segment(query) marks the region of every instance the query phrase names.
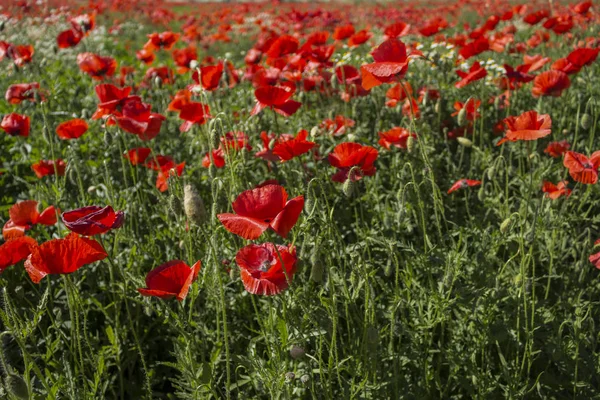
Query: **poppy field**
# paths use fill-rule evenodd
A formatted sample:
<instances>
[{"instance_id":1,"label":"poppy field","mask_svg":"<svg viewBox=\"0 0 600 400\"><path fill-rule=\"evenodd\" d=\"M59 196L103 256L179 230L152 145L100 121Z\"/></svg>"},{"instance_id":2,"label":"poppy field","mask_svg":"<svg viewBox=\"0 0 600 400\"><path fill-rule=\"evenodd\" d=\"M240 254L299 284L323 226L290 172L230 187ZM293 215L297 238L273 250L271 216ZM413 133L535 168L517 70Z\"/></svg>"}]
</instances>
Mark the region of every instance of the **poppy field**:
<instances>
[{"instance_id":1,"label":"poppy field","mask_svg":"<svg viewBox=\"0 0 600 400\"><path fill-rule=\"evenodd\" d=\"M599 83L600 12L592 2L532 1L522 4L501 0L436 2L218 3L174 3L160 0L18 1L0 4L0 168L0 399L393 399L600 398L600 196Z\"/></svg>"}]
</instances>

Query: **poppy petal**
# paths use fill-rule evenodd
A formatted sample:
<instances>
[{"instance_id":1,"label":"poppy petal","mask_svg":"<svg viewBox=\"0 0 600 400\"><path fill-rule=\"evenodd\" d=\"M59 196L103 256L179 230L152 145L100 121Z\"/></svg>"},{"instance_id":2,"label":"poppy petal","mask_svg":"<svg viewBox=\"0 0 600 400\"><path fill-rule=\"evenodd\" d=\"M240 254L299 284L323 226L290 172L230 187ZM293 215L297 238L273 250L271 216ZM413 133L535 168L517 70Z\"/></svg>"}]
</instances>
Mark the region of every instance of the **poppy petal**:
<instances>
[{"instance_id":1,"label":"poppy petal","mask_svg":"<svg viewBox=\"0 0 600 400\"><path fill-rule=\"evenodd\" d=\"M285 238L296 223L304 207L304 196L299 196L288 201L284 208L271 223L270 225L276 233Z\"/></svg>"},{"instance_id":2,"label":"poppy petal","mask_svg":"<svg viewBox=\"0 0 600 400\"><path fill-rule=\"evenodd\" d=\"M225 213L217 216L220 221L228 231L249 240L253 240L259 238L265 230L269 227L269 223L252 218L234 214Z\"/></svg>"}]
</instances>

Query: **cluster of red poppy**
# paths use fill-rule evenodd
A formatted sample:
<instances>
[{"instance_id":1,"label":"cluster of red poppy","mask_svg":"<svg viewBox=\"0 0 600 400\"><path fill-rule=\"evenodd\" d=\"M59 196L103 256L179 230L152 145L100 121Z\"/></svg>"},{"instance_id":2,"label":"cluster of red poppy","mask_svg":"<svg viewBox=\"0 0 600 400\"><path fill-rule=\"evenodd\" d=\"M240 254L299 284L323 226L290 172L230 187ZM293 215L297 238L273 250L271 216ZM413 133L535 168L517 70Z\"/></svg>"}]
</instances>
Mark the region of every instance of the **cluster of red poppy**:
<instances>
[{"instance_id":1,"label":"cluster of red poppy","mask_svg":"<svg viewBox=\"0 0 600 400\"><path fill-rule=\"evenodd\" d=\"M164 112L177 112L182 135L214 118L208 100L244 81L252 85L255 102L245 115L259 119L289 117L301 110L303 93L316 92L324 96L338 95L344 102L369 95L376 96L380 86L385 86L385 106L399 109L410 121L422 118L420 107L427 102L441 99L440 89L431 84L414 89L408 81L411 62L433 62L418 46L402 40L409 35L432 37L437 44L452 45L458 55L456 65L462 64L448 82L463 93L476 85L491 82L504 93L492 99L509 104L513 93L530 85L532 97L559 96L570 87L572 77L596 60L600 52L597 39L578 43L565 57L556 59L525 53L550 40L550 33L567 36L574 26L589 22L591 2L583 2L554 13L521 5L499 10L478 25L451 36L443 33L453 25L441 16L411 24L398 21L358 30L346 21L330 30L328 25L312 27L310 32L290 32L261 19L252 22L260 28L252 48L245 53L243 68L237 69L231 61L208 56L199 60L197 45L231 41L231 24L219 24L216 34L206 35L195 18L185 20L180 33L166 31L150 33L143 47L136 52L136 59L148 67L138 85L124 83L136 71L112 57L84 51L75 56L79 70L94 80L98 104L91 121L103 120L105 130L115 126L142 141L151 141L159 135L166 116L152 111L152 105L141 100L141 88L175 84L178 79L185 79L186 87L176 92ZM51 206L38 213L36 201L25 201L13 205L2 233L6 241L0 248L0 271L22 260L32 280L37 283L47 274L66 274L108 256L100 244L90 237L122 226L124 215L108 207L86 207L61 214L61 220L72 234L40 244L24 234L36 225L56 225L59 211ZM379 151L374 146L348 141L337 143L327 157L319 155L318 135L324 131L335 141L356 125L355 121L340 114L319 124L314 134L302 128L295 134L261 131L261 149L254 155L270 164L283 163L312 153L314 161L325 161L335 169L330 180L339 183L352 183L376 174ZM268 229L285 239L299 219L305 201L302 195L289 200L285 188L271 180L241 193L232 204L232 212L217 215L226 230L247 240L258 240ZM269 243L247 245L239 250L236 257L245 289L253 294L274 295L289 287L295 272L297 259L294 246ZM198 260L192 267L177 259L162 265L149 273L140 294L183 300L202 266ZM552 117L532 110L500 120L496 126L504 135L495 145L541 139L552 134ZM565 140L547 144L545 154L562 160L574 182L597 184L600 150L589 157L573 151ZM168 190L170 176L182 176L186 162L176 162L171 156L154 153L151 147L135 147L123 154L133 166L142 166L157 172L156 187L161 192ZM260 139L234 129L215 139L201 161L205 168L224 168L233 153L252 150L251 140ZM471 98L453 103L458 127L448 131L447 140L470 134L483 113L482 99ZM97 11L68 18L69 27L55 38L60 50L75 47L95 28ZM391 124L378 133L378 145L387 151L410 150L413 143L425 137L409 129ZM47 95L37 82L10 84L4 97L11 107L20 107L22 102L44 102ZM522 65L504 64L502 76L490 77L492 70L477 57L487 52L523 54ZM383 32L383 40L371 50L369 61L357 66L348 64L345 57L334 63L336 51L373 45L376 30ZM6 57L20 68L31 62L34 52L32 45L16 45L1 41L0 62ZM29 137L31 124L29 116L13 112L3 116L0 126L9 136ZM63 120L56 128L57 137L66 140L81 138L90 128L85 118ZM40 161L31 166L37 177L65 174L66 164L62 159ZM544 181L542 191L552 200L572 194L567 180L556 183ZM516 42L517 27L510 21L517 20L530 26L543 26L523 43ZM446 193L481 185L481 180L460 178L451 185ZM175 68L154 63L167 53ZM298 12L288 16L299 21L309 17ZM242 15L236 27L245 33ZM152 18L169 17L168 13L160 13Z\"/></svg>"}]
</instances>

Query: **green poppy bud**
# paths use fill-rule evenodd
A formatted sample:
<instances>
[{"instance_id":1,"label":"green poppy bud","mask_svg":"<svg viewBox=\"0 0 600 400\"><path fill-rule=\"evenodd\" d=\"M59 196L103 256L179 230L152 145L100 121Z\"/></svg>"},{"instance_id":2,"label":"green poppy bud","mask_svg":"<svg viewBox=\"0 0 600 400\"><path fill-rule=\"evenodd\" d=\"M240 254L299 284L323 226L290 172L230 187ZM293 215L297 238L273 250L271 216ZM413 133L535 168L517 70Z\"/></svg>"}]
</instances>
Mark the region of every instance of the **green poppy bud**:
<instances>
[{"instance_id":1,"label":"green poppy bud","mask_svg":"<svg viewBox=\"0 0 600 400\"><path fill-rule=\"evenodd\" d=\"M471 140L467 138L463 137L458 137L457 140L458 143L465 147L469 147L468 148L472 147L473 144Z\"/></svg>"},{"instance_id":2,"label":"green poppy bud","mask_svg":"<svg viewBox=\"0 0 600 400\"><path fill-rule=\"evenodd\" d=\"M462 127L466 125L467 120L466 115L466 107L463 107L459 112L457 117L458 125Z\"/></svg>"},{"instance_id":3,"label":"green poppy bud","mask_svg":"<svg viewBox=\"0 0 600 400\"><path fill-rule=\"evenodd\" d=\"M581 127L585 130L587 130L591 128L593 122L591 117L589 114L585 113L584 113L581 118L580 123Z\"/></svg>"}]
</instances>

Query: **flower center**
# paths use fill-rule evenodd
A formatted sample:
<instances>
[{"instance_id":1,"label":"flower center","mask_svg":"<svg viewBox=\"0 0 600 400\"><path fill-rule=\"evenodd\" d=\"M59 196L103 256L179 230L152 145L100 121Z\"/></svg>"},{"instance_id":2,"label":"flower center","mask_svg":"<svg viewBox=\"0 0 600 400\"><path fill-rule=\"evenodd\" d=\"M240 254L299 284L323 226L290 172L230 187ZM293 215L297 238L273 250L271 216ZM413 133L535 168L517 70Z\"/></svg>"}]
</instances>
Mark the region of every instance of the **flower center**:
<instances>
[{"instance_id":1,"label":"flower center","mask_svg":"<svg viewBox=\"0 0 600 400\"><path fill-rule=\"evenodd\" d=\"M267 272L269 269L271 265L271 264L268 260L264 260L259 267L259 270L262 272Z\"/></svg>"}]
</instances>

